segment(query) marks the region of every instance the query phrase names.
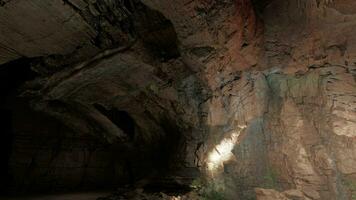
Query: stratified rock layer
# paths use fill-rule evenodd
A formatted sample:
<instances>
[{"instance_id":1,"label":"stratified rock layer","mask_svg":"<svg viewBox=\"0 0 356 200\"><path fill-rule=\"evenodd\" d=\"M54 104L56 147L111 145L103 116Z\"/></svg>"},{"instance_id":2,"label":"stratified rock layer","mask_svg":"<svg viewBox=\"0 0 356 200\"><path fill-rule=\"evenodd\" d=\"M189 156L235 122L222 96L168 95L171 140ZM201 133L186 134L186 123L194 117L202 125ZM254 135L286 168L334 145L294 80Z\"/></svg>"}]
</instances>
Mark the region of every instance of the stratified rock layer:
<instances>
[{"instance_id":1,"label":"stratified rock layer","mask_svg":"<svg viewBox=\"0 0 356 200\"><path fill-rule=\"evenodd\" d=\"M281 199L346 200L355 198L356 194L356 42L356 4L351 0L282 0L268 1L224 0L187 0L97 1L77 0L45 2L36 1L22 2L13 0L0 4L0 19L3 32L0 36L0 55L2 63L24 56L33 58L32 67L41 76L26 85L22 95L32 98L32 107L55 117L74 131L99 136L129 152L133 149L148 152L153 155L152 166L160 166L169 172L165 175L180 174L174 180L198 179L206 189L199 189L199 195L209 198L213 195L228 199ZM109 114L113 110L125 111L135 122L135 133L130 135L121 128ZM151 172L146 176L157 180L157 173ZM201 178L197 178L196 168L200 170Z\"/></svg>"}]
</instances>

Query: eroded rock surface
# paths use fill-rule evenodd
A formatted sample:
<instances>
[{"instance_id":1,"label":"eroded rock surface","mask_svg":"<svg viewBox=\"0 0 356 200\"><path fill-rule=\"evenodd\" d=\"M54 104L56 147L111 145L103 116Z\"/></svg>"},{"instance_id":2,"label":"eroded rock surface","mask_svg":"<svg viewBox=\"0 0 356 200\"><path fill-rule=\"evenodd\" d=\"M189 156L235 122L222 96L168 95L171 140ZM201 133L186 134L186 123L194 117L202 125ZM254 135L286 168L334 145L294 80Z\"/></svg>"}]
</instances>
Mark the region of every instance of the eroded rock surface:
<instances>
[{"instance_id":1,"label":"eroded rock surface","mask_svg":"<svg viewBox=\"0 0 356 200\"><path fill-rule=\"evenodd\" d=\"M262 200L277 199L348 200L356 197L356 42L355 3L351 0L275 0L257 1L235 0L159 0L123 1L75 0L46 2L38 1L0 1L0 25L3 32L0 36L0 63L23 57L31 57L32 69L38 73L38 77L23 87L21 95L31 99L32 108L54 117L74 131L83 134L91 134L119 147L117 153L144 152L143 162L150 162L152 169L146 175L145 183L139 183L140 188L155 181L158 188L168 182L177 182L181 185L192 185L199 197L248 200L256 198ZM135 131L129 134L113 116L116 111L125 113L134 121ZM190 198L183 196L175 198Z\"/></svg>"}]
</instances>

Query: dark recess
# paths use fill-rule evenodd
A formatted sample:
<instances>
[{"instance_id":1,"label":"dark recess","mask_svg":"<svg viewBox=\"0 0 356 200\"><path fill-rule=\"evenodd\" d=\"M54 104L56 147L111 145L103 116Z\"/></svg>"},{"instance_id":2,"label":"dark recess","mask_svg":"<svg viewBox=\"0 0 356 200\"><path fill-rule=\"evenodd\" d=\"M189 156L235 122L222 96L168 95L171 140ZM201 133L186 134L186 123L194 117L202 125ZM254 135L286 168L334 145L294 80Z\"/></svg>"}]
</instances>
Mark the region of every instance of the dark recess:
<instances>
[{"instance_id":1,"label":"dark recess","mask_svg":"<svg viewBox=\"0 0 356 200\"><path fill-rule=\"evenodd\" d=\"M134 138L135 134L135 123L133 118L125 111L121 111L116 109L117 108L107 109L99 104L94 104L94 107L104 115L110 120L119 128L132 139Z\"/></svg>"},{"instance_id":2,"label":"dark recess","mask_svg":"<svg viewBox=\"0 0 356 200\"><path fill-rule=\"evenodd\" d=\"M178 41L176 32L172 23L159 12L151 9L146 6L140 2L134 0L133 6L134 4L135 8L133 15L133 21L136 32L137 31L138 35L143 41L146 46L151 52L155 56L160 58L164 61L180 57L180 53L178 47Z\"/></svg>"},{"instance_id":3,"label":"dark recess","mask_svg":"<svg viewBox=\"0 0 356 200\"><path fill-rule=\"evenodd\" d=\"M1 135L0 146L0 157L1 161L0 174L0 189L1 193L8 193L9 184L12 179L11 173L9 167L9 162L12 151L13 140L14 135L12 126L13 104L16 99L18 99L19 87L26 81L30 80L34 78L36 74L32 71L31 71L29 63L30 63L31 59L26 58L22 58L17 60L6 63L0 66L0 90L2 93L0 100L0 131Z\"/></svg>"},{"instance_id":4,"label":"dark recess","mask_svg":"<svg viewBox=\"0 0 356 200\"><path fill-rule=\"evenodd\" d=\"M22 58L17 60L6 63L2 65L0 65L0 90L2 91L3 97L16 93L19 87L20 86L26 81L33 79L36 77L36 73L31 70L30 68L30 64L32 60L28 58ZM4 98L0 99L3 100Z\"/></svg>"},{"instance_id":5,"label":"dark recess","mask_svg":"<svg viewBox=\"0 0 356 200\"><path fill-rule=\"evenodd\" d=\"M8 184L11 180L11 177L9 169L9 165L8 165L11 153L12 145L13 141L12 122L12 114L10 110L0 109L0 123L1 135L2 139L0 141L0 157L1 161L0 174L1 179L0 180L0 192L2 193L6 193L8 189Z\"/></svg>"},{"instance_id":6,"label":"dark recess","mask_svg":"<svg viewBox=\"0 0 356 200\"><path fill-rule=\"evenodd\" d=\"M258 17L260 17L260 19L263 19L263 14L264 10L268 5L269 4L273 1L271 0L252 0L252 1L254 8L255 11Z\"/></svg>"}]
</instances>

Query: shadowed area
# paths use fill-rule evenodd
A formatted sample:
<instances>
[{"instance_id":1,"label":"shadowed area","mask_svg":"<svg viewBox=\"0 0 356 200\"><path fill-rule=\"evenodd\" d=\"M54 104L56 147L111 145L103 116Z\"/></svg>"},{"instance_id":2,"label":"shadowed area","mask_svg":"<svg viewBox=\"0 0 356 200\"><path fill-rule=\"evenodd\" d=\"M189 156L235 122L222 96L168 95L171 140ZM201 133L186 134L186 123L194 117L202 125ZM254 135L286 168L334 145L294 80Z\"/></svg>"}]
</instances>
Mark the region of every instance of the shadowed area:
<instances>
[{"instance_id":1,"label":"shadowed area","mask_svg":"<svg viewBox=\"0 0 356 200\"><path fill-rule=\"evenodd\" d=\"M100 197L107 195L110 192L84 192L80 193L74 193L62 194L42 195L41 196L37 195L22 197L13 197L1 198L0 196L0 199L5 200L95 200Z\"/></svg>"},{"instance_id":2,"label":"shadowed area","mask_svg":"<svg viewBox=\"0 0 356 200\"><path fill-rule=\"evenodd\" d=\"M355 0L50 0L0 0L0 183L1 197L41 199L151 200L350 200L356 197L356 5Z\"/></svg>"}]
</instances>

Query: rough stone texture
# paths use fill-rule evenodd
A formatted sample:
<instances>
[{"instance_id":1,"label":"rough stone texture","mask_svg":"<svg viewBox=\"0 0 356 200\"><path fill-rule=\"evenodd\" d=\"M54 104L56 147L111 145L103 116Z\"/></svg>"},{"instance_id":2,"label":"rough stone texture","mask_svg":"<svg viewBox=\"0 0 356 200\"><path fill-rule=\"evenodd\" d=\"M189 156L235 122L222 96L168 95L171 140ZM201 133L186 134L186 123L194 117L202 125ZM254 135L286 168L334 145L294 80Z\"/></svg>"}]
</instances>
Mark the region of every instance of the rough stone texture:
<instances>
[{"instance_id":1,"label":"rough stone texture","mask_svg":"<svg viewBox=\"0 0 356 200\"><path fill-rule=\"evenodd\" d=\"M136 165L133 160L117 162L118 156L112 149L113 147L93 136L86 134L78 134L73 132L56 121L40 113L33 112L22 102L17 102L15 111L13 113L13 142L9 166L10 174L12 174L10 185L7 192L14 191L18 193L45 191L51 191L56 192L76 189L80 190L95 189L95 190L112 188L112 186L129 182L135 177L130 177L128 166L128 162L132 161L132 166ZM142 172L134 172L138 176Z\"/></svg>"},{"instance_id":2,"label":"rough stone texture","mask_svg":"<svg viewBox=\"0 0 356 200\"><path fill-rule=\"evenodd\" d=\"M76 61L94 55L103 49L111 47L115 44L125 45L131 36L125 28L129 29L129 27L120 27L119 22L123 26L128 16L129 11L123 10L120 4L114 1L105 1L106 4L101 1L67 0L57 0L49 2L45 2L38 0L22 2L12 0L3 2L0 7L1 14L0 15L2 33L0 37L1 45L0 53L1 57L0 64L21 57L36 57L49 55L54 56L65 56L71 54L71 59Z\"/></svg>"},{"instance_id":3,"label":"rough stone texture","mask_svg":"<svg viewBox=\"0 0 356 200\"><path fill-rule=\"evenodd\" d=\"M51 3L41 3L37 1L21 2L13 0L5 3L1 6L0 22L14 15L12 24L1 23L5 31L0 37L0 43L7 47L0 51L4 62L23 56L40 57L32 61L32 68L39 73L39 77L25 86L22 95L31 98L33 108L53 116L78 133L95 135L128 151L138 150L153 156L144 161L155 163L168 173L159 173L160 178L174 174L180 174L178 180L192 179L196 177L195 169L199 169L204 188L197 191L200 196L219 195L226 199L282 199L345 200L354 199L356 195L356 82L356 22L355 3L351 0L278 0L270 1L224 0L186 0L98 1L55 1ZM136 129L133 137L123 131L108 112L114 110L125 111L133 118ZM37 29L27 29L20 12L33 17L52 19L49 15L57 17L55 22L48 25L36 23ZM43 39L33 39L33 35L37 36L52 30L57 33ZM63 33L57 30L66 18L73 15ZM148 173L148 183L158 178L157 173ZM24 27L20 35L15 34L18 27ZM30 42L20 41L29 36ZM19 37L18 44L10 44ZM32 12L41 13L35 16ZM83 46L74 50L79 45Z\"/></svg>"},{"instance_id":4,"label":"rough stone texture","mask_svg":"<svg viewBox=\"0 0 356 200\"><path fill-rule=\"evenodd\" d=\"M290 200L286 196L282 194L277 191L270 189L258 189L258 188L254 191L256 191L257 200Z\"/></svg>"}]
</instances>

